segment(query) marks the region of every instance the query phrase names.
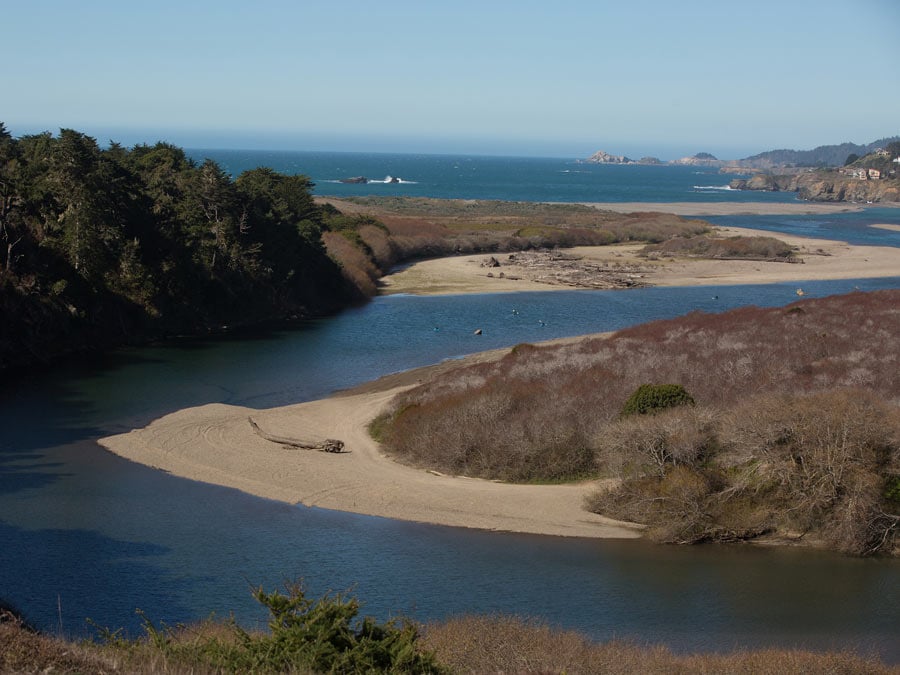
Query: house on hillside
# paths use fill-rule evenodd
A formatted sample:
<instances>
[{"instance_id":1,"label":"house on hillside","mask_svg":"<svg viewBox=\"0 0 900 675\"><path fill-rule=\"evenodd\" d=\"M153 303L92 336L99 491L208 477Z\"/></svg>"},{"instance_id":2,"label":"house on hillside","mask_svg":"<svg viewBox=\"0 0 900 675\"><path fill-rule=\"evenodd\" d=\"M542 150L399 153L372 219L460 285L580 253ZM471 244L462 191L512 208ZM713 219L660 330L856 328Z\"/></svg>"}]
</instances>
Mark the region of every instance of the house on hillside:
<instances>
[{"instance_id":1,"label":"house on hillside","mask_svg":"<svg viewBox=\"0 0 900 675\"><path fill-rule=\"evenodd\" d=\"M881 171L878 169L877 169L872 168L868 169L868 177L872 179L880 179L881 177Z\"/></svg>"}]
</instances>

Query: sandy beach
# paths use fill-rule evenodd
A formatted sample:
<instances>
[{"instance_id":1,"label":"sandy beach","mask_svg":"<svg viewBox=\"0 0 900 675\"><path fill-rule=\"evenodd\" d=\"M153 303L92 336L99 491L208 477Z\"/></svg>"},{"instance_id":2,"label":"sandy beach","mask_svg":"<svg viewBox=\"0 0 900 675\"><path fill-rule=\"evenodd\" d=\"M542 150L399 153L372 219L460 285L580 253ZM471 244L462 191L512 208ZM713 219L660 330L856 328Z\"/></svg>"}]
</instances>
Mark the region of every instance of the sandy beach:
<instances>
[{"instance_id":1,"label":"sandy beach","mask_svg":"<svg viewBox=\"0 0 900 675\"><path fill-rule=\"evenodd\" d=\"M382 455L367 431L367 424L401 388L397 387L261 411L219 404L187 409L162 417L145 428L102 439L99 443L118 455L185 477L235 488L263 497L311 506L434 524L561 536L633 538L640 535L639 528L595 515L581 509L584 495L602 484L598 482L564 485L512 485L483 480L448 476L399 464ZM345 452L337 454L288 447L263 439L252 430L249 417L268 434L312 441L334 438L345 442Z\"/></svg>"},{"instance_id":2,"label":"sandy beach","mask_svg":"<svg viewBox=\"0 0 900 675\"><path fill-rule=\"evenodd\" d=\"M525 258L521 255L484 254L429 260L416 263L383 278L381 291L386 294L402 293L428 295L468 293L569 290L573 288L605 288L604 279L632 281L635 285L682 286L749 284L856 278L874 278L900 275L900 248L859 246L836 241L806 238L744 228L718 227L717 231L723 236L773 236L793 246L801 263L687 258L648 260L637 255L644 244L635 244L600 247L578 247L561 251L562 257L554 267L552 263L527 266L517 263ZM492 257L499 263L499 267L485 267ZM569 271L561 271L564 262Z\"/></svg>"},{"instance_id":3,"label":"sandy beach","mask_svg":"<svg viewBox=\"0 0 900 675\"><path fill-rule=\"evenodd\" d=\"M632 538L640 536L640 526L614 521L585 511L582 507L584 496L604 484L600 481L568 485L513 485L470 478L447 476L397 463L384 455L368 434L367 426L399 391L458 363L440 365L387 377L327 399L261 411L218 403L182 410L152 422L148 427L102 439L100 444L121 456L184 477L231 487L263 497L323 508L436 524L570 537ZM635 256L641 245L570 249L564 263L572 263L571 255L598 268L620 265L618 273L633 274L636 281L655 285L741 284L900 275L900 248L862 247L833 241L774 235L797 247L803 264L724 260L642 260ZM532 274L533 269L517 269L507 256L499 256L501 267L487 268L481 264L491 256L477 255L419 262L383 279L383 290L389 293L468 293L573 288L563 281L548 281ZM318 442L330 437L345 442L345 453L334 454L288 447L262 438L251 427L250 418L268 435ZM496 358L507 350L468 356L470 361ZM772 233L722 228L724 235ZM641 272L620 271L642 265Z\"/></svg>"},{"instance_id":4,"label":"sandy beach","mask_svg":"<svg viewBox=\"0 0 900 675\"><path fill-rule=\"evenodd\" d=\"M840 203L808 202L798 200L794 202L675 202L660 203L638 202L582 202L582 204L602 210L624 213L657 211L684 216L751 215L802 214L825 214L861 211L864 207L858 204L844 202Z\"/></svg>"}]
</instances>

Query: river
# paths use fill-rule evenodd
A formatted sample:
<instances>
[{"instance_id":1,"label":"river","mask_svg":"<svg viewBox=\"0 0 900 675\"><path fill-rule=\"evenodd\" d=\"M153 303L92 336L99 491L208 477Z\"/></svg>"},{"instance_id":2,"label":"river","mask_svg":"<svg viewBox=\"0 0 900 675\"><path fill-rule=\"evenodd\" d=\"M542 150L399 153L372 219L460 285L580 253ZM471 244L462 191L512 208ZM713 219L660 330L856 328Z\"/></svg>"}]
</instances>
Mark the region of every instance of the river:
<instances>
[{"instance_id":1,"label":"river","mask_svg":"<svg viewBox=\"0 0 900 675\"><path fill-rule=\"evenodd\" d=\"M253 627L263 617L248 588L302 578L312 594L349 590L364 602L363 612L381 618L402 614L423 621L461 613L505 612L539 617L552 624L578 629L599 640L615 637L665 643L680 651L778 645L869 650L900 663L896 629L900 622L900 562L893 560L859 560L811 550L712 546L685 548L653 546L642 542L581 540L446 528L293 506L175 477L103 452L95 441L186 406L222 402L262 408L312 399L386 374L490 348L612 329L696 310L717 311L748 304L777 306L796 300L794 284L432 297L388 296L333 317L283 329L130 349L65 365L0 389L0 596L17 605L37 626L71 635L91 634L86 617L103 626L140 632L136 609L170 625L233 612L239 622ZM803 283L808 296L900 286L896 279Z\"/></svg>"}]
</instances>

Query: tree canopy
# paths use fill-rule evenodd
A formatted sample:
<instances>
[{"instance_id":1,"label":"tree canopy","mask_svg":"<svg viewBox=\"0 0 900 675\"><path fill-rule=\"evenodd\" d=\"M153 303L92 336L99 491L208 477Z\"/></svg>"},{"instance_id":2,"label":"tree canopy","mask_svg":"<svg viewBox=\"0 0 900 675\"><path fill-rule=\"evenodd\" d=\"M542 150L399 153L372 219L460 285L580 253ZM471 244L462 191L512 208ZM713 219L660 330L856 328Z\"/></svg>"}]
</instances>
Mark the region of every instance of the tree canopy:
<instances>
[{"instance_id":1,"label":"tree canopy","mask_svg":"<svg viewBox=\"0 0 900 675\"><path fill-rule=\"evenodd\" d=\"M139 336L203 331L223 324L250 323L270 318L319 314L344 306L355 294L322 244L323 216L312 195L313 184L307 176L285 176L267 168L252 169L234 179L211 159L197 165L179 148L163 142L126 149L114 143L104 150L88 135L69 129L14 138L0 122L0 310L17 320L0 329L0 368L30 361L43 350L58 351L49 343L66 335L72 343L119 342Z\"/></svg>"}]
</instances>

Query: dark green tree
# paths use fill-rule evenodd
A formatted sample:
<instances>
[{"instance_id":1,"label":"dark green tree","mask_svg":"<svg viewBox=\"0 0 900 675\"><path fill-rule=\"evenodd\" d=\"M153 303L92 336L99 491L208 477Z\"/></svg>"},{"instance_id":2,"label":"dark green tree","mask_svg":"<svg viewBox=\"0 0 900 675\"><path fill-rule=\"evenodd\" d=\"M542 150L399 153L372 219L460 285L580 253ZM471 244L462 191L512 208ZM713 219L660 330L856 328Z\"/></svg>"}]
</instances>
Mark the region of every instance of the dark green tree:
<instances>
[{"instance_id":1,"label":"dark green tree","mask_svg":"<svg viewBox=\"0 0 900 675\"><path fill-rule=\"evenodd\" d=\"M694 399L680 384L645 384L638 387L624 404L621 414L624 416L634 414L652 414L668 408L685 405L695 405Z\"/></svg>"}]
</instances>

